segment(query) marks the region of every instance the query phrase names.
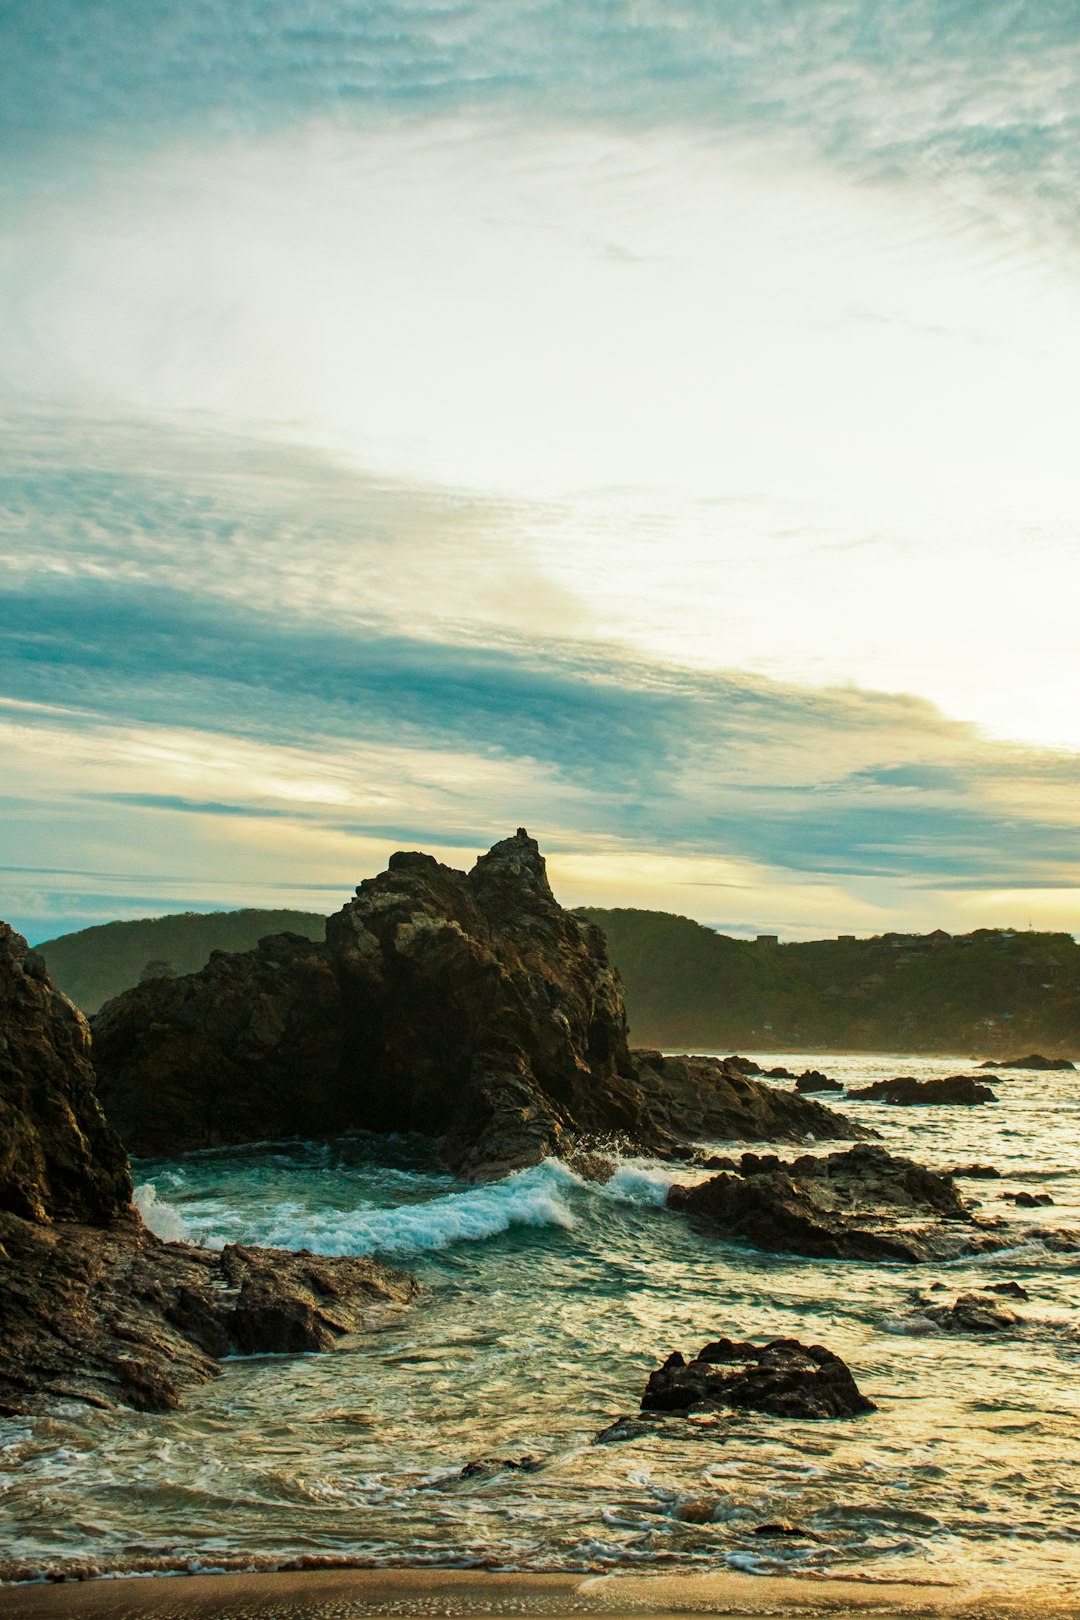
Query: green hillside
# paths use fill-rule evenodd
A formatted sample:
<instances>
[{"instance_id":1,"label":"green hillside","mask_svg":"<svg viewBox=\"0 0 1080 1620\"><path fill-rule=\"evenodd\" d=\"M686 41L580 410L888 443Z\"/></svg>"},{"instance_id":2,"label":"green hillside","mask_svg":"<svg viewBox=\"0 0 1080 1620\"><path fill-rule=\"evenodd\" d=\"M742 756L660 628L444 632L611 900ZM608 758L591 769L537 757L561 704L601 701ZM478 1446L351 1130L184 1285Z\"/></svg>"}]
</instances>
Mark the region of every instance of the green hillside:
<instances>
[{"instance_id":1,"label":"green hillside","mask_svg":"<svg viewBox=\"0 0 1080 1620\"><path fill-rule=\"evenodd\" d=\"M250 909L215 913L188 913L98 925L42 943L36 947L57 986L86 1013L93 1013L110 998L137 983L150 965L184 975L204 966L213 950L240 951L251 949L262 936L289 931L317 939L324 938L325 916L298 911Z\"/></svg>"},{"instance_id":2,"label":"green hillside","mask_svg":"<svg viewBox=\"0 0 1080 1620\"><path fill-rule=\"evenodd\" d=\"M1080 949L1070 934L983 929L964 936L888 934L869 939L851 937L775 945L731 938L678 915L645 911L585 909L582 913L605 929L612 957L624 980L633 1039L640 1044L703 1048L797 1050L805 1048L961 1052L990 1056L1015 1055L1037 1049L1052 1055L1080 1056Z\"/></svg>"},{"instance_id":3,"label":"green hillside","mask_svg":"<svg viewBox=\"0 0 1080 1620\"><path fill-rule=\"evenodd\" d=\"M888 934L870 939L843 938L772 945L725 936L684 917L662 912L586 909L579 913L602 926L625 985L632 1037L636 1044L680 1048L775 1050L828 1049L959 1052L980 1056L1012 1056L1036 1049L1052 1055L1080 1056L1080 949L1070 934L980 930L964 936ZM287 930L322 939L326 920L315 913L254 910L194 913L96 926L38 946L57 984L89 1014L149 971L192 972L204 965L212 950L249 950L262 936Z\"/></svg>"}]
</instances>

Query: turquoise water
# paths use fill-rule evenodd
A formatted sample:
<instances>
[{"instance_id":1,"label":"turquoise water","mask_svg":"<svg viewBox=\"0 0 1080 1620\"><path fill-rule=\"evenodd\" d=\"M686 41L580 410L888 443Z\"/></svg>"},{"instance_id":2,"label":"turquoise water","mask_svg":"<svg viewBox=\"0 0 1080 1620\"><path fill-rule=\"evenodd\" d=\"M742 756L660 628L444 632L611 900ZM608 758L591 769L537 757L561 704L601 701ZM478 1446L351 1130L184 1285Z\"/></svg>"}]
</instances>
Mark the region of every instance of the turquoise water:
<instances>
[{"instance_id":1,"label":"turquoise water","mask_svg":"<svg viewBox=\"0 0 1080 1620\"><path fill-rule=\"evenodd\" d=\"M1076 1293L1080 1260L1023 1233L1080 1224L1080 1075L1016 1075L999 1081L997 1107L924 1111L851 1104L893 1147L940 1167L976 1159L996 1163L1008 1179L963 1186L1017 1226L1017 1246L993 1257L927 1268L768 1257L708 1235L662 1207L672 1168L635 1160L598 1188L553 1161L488 1187L470 1187L441 1173L421 1142L364 1140L278 1144L138 1165L144 1209L160 1230L212 1244L235 1240L384 1256L412 1270L428 1287L420 1305L390 1315L377 1333L323 1356L237 1360L175 1415L99 1414L62 1406L49 1418L6 1423L0 1431L0 1512L6 1558L31 1568L112 1570L255 1567L302 1559L585 1570L637 1567L711 1568L979 1580L1010 1587L1048 1580L1080 1587ZM785 1423L752 1413L694 1425L677 1420L632 1443L595 1444L597 1431L637 1407L648 1371L674 1347L686 1351L717 1335L821 1341L844 1356L879 1411L848 1423ZM947 1293L1011 1277L1030 1290L1023 1337L957 1338L928 1330L910 1295L940 1279ZM957 1061L855 1056L828 1060L840 1079L957 1072ZM821 1540L764 1542L753 1528L776 1517L797 1521ZM464 1465L482 1458L535 1459L541 1466L461 1480ZM1018 1213L998 1195L1023 1187L1051 1192L1054 1207Z\"/></svg>"}]
</instances>

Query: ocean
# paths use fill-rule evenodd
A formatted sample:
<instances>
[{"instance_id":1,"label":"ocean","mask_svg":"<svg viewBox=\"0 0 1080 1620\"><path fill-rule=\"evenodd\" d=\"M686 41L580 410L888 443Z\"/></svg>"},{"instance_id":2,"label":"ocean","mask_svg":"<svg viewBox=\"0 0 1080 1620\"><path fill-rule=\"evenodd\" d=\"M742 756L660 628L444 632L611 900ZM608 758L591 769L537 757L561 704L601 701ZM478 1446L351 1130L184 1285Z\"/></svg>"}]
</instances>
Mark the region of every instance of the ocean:
<instances>
[{"instance_id":1,"label":"ocean","mask_svg":"<svg viewBox=\"0 0 1080 1620\"><path fill-rule=\"evenodd\" d=\"M976 1108L908 1109L855 1101L840 1106L879 1131L886 1146L938 1169L978 1161L997 1165L1004 1179L961 1183L986 1214L1006 1214L1018 1242L995 1256L930 1265L813 1260L753 1252L664 1209L666 1188L686 1171L647 1160L624 1161L608 1185L588 1184L554 1160L483 1187L443 1174L424 1140L363 1137L266 1143L134 1166L141 1205L155 1230L215 1246L236 1241L385 1257L423 1281L426 1295L327 1355L233 1359L177 1413L99 1412L61 1403L49 1417L0 1422L0 1534L6 1575L203 1571L303 1564L436 1565L539 1571L712 1570L988 1583L1013 1592L1049 1582L1080 1593L1078 1255L1053 1250L1038 1233L1080 1226L1080 1074L1015 1072L991 1079L1000 1101ZM719 1335L758 1340L789 1335L839 1352L879 1410L856 1419L821 1423L737 1413L709 1423L673 1419L635 1440L597 1442L616 1417L636 1412L648 1373L676 1347L687 1353ZM1030 1292L1017 1335L949 1336L921 1317L914 1295L942 1283L935 1300L1004 1279ZM971 1070L970 1059L771 1053L765 1062L825 1069L848 1085L902 1073L926 1077ZM760 1537L756 1527L782 1519L812 1533L805 1539ZM1049 1192L1053 1206L1017 1211L1002 1193Z\"/></svg>"}]
</instances>

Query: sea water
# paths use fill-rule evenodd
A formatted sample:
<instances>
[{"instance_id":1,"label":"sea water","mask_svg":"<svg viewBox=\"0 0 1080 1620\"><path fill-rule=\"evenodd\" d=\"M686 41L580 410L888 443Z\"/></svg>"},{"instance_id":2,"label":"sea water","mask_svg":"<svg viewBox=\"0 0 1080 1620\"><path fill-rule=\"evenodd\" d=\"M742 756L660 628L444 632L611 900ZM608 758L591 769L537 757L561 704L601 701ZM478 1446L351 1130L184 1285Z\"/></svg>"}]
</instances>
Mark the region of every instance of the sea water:
<instances>
[{"instance_id":1,"label":"sea water","mask_svg":"<svg viewBox=\"0 0 1080 1620\"><path fill-rule=\"evenodd\" d=\"M1000 1101L983 1107L914 1109L843 1101L848 1113L879 1130L886 1146L939 1169L976 1160L996 1164L1004 1179L961 1183L985 1214L1008 1216L1017 1243L992 1257L930 1265L815 1260L754 1252L664 1208L666 1190L686 1170L640 1159L622 1163L607 1185L588 1184L553 1160L485 1187L447 1176L423 1140L356 1138L258 1145L136 1165L142 1209L161 1234L216 1246L235 1241L384 1257L424 1282L424 1298L326 1355L236 1359L174 1414L98 1413L67 1402L47 1416L0 1424L0 1526L6 1575L264 1567L299 1563L421 1564L530 1570L711 1569L987 1582L1011 1589L1049 1581L1080 1591L1079 1256L1047 1246L1038 1233L1080 1228L1080 1073L1013 1073L990 1077ZM674 1418L627 1442L596 1442L615 1417L636 1412L648 1374L673 1348L688 1352L721 1335L758 1340L791 1335L840 1353L879 1410L856 1419L821 1423L739 1413L704 1423ZM997 1280L1017 1280L1031 1293L1020 1335L953 1336L932 1328L912 1296L942 1282L936 1301ZM848 1085L903 1072L924 1077L971 1069L963 1059L773 1054L765 1062L827 1069ZM782 1518L813 1534L806 1539L764 1539L756 1528ZM1050 1192L1054 1206L1018 1212L1002 1193ZM463 1479L464 1467L495 1460Z\"/></svg>"}]
</instances>

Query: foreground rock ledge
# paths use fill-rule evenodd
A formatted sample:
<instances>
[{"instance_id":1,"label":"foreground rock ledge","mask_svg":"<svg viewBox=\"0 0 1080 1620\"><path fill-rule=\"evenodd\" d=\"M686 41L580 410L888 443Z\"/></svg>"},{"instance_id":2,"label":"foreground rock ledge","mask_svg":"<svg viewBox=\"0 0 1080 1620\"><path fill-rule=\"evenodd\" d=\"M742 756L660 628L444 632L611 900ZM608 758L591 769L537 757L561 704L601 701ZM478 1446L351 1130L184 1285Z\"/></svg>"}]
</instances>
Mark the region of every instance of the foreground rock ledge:
<instances>
[{"instance_id":1,"label":"foreground rock ledge","mask_svg":"<svg viewBox=\"0 0 1080 1620\"><path fill-rule=\"evenodd\" d=\"M94 1061L105 1110L131 1152L154 1155L283 1136L328 1134L348 1129L421 1133L441 1139L449 1167L475 1179L490 1179L554 1155L570 1159L596 1144L673 1158L695 1139L859 1139L871 1133L815 1102L749 1079L736 1062L629 1051L623 993L599 929L558 905L537 844L523 827L482 856L467 874L416 851L394 854L386 871L360 884L355 898L328 920L325 945L288 935L264 939L254 953L217 953L199 974L147 982L106 1004L93 1021Z\"/></svg>"},{"instance_id":2,"label":"foreground rock ledge","mask_svg":"<svg viewBox=\"0 0 1080 1620\"><path fill-rule=\"evenodd\" d=\"M312 1352L330 1349L343 1335L363 1331L390 1307L406 1304L418 1291L412 1279L362 1258L320 1258L309 1254L231 1246L219 1252L160 1241L133 1217L104 1229L66 1223L45 1226L0 1213L0 1282L4 1327L0 1343L0 1414L49 1410L60 1400L76 1400L100 1407L120 1405L150 1412L178 1407L185 1393L219 1373L219 1357L235 1354Z\"/></svg>"},{"instance_id":3,"label":"foreground rock ledge","mask_svg":"<svg viewBox=\"0 0 1080 1620\"><path fill-rule=\"evenodd\" d=\"M720 1409L753 1410L784 1418L823 1419L853 1416L876 1410L875 1404L861 1393L849 1368L840 1358L820 1345L804 1346L795 1339L777 1339L763 1346L723 1339L705 1345L689 1363L677 1350L650 1376L641 1404L643 1411L698 1413Z\"/></svg>"}]
</instances>

